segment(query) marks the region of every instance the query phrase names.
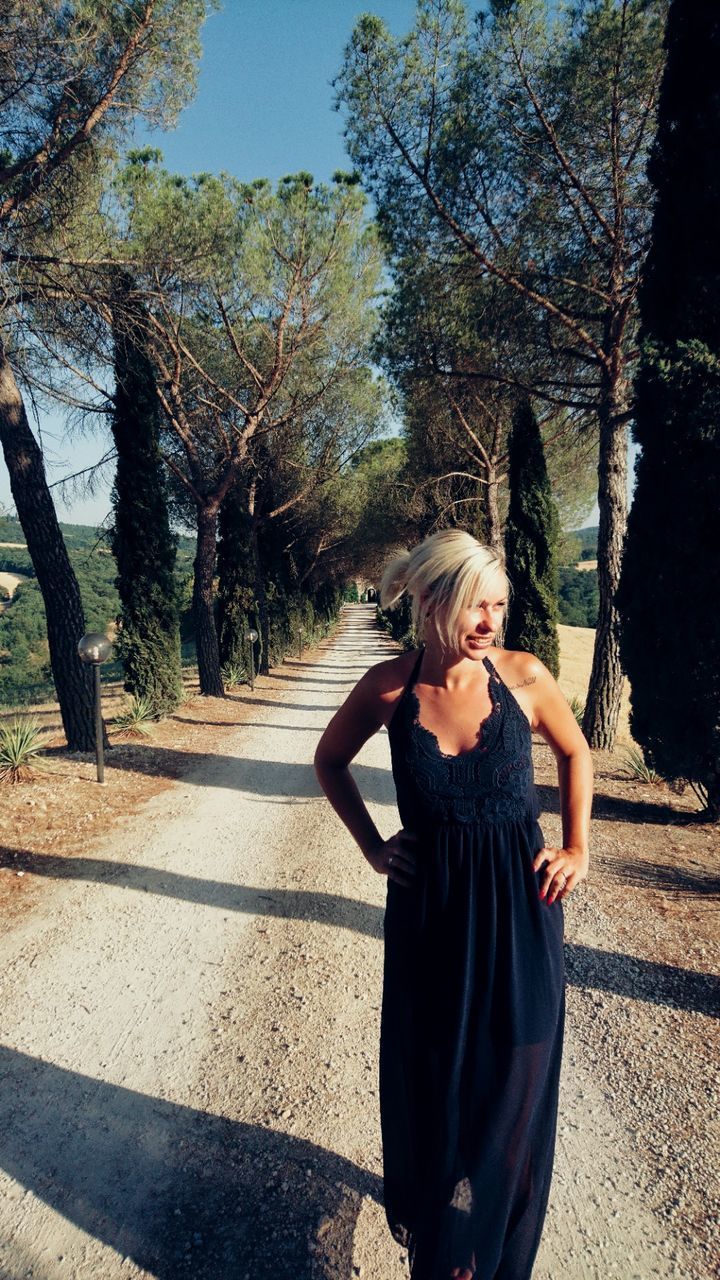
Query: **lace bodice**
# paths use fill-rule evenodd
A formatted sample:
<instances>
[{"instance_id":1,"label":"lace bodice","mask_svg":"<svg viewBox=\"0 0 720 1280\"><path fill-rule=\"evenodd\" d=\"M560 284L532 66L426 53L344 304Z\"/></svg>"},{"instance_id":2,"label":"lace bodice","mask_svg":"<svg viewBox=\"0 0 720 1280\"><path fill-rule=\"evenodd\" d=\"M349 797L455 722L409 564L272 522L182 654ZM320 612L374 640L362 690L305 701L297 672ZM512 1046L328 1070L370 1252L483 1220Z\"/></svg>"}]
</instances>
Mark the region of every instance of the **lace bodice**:
<instances>
[{"instance_id":1,"label":"lace bodice","mask_svg":"<svg viewBox=\"0 0 720 1280\"><path fill-rule=\"evenodd\" d=\"M493 708L481 725L481 737L476 746L455 756L442 752L435 735L420 723L418 699L414 688L423 654L421 650L408 683L396 707L388 728L394 777L400 814L404 827L421 833L425 823L493 823L538 817L539 807L535 788L531 752L532 739L530 725L523 711L487 656L482 660L489 675L489 692Z\"/></svg>"}]
</instances>

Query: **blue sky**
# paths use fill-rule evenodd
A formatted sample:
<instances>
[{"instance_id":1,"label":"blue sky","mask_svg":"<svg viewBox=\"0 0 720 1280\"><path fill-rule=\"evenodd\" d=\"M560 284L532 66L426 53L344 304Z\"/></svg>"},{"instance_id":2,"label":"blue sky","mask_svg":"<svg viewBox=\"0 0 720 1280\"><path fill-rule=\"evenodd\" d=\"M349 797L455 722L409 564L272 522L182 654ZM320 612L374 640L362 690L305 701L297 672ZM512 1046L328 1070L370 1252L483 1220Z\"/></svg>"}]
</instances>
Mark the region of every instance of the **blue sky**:
<instances>
[{"instance_id":1,"label":"blue sky","mask_svg":"<svg viewBox=\"0 0 720 1280\"><path fill-rule=\"evenodd\" d=\"M173 133L152 133L138 129L136 145L152 144L162 149L168 169L186 174L225 170L247 181L257 177L276 179L301 169L310 171L317 181L329 181L336 169L350 167L344 148L341 117L333 108L332 80L342 64L343 51L358 15L367 10L380 14L394 33L403 33L412 25L416 0L312 0L226 0L223 8L209 18L202 32L203 51L195 100L182 114ZM67 438L61 415L53 413L41 421L51 482L90 465L104 454L109 442L100 434L77 440ZM111 473L93 496L57 501L60 520L98 524L108 515ZM12 503L5 466L0 460L0 510L11 509Z\"/></svg>"},{"instance_id":2,"label":"blue sky","mask_svg":"<svg viewBox=\"0 0 720 1280\"><path fill-rule=\"evenodd\" d=\"M409 30L415 13L415 0L274 0L226 0L221 10L211 15L202 31L203 50L195 99L182 114L173 133L137 132L136 145L149 143L162 149L168 169L187 174L225 170L245 180L263 176L274 180L298 170L309 170L317 181L330 180L335 169L351 167L344 150L341 115L334 111L331 81L341 68L343 51L358 15L369 10L381 15L395 34ZM88 466L104 454L109 442L101 435L75 440L66 437L63 417L54 412L41 420L50 482ZM110 510L109 493L112 477L109 473L94 497L76 497L65 504L55 490L60 520L82 523L100 523ZM0 454L0 511L13 508L7 473Z\"/></svg>"}]
</instances>

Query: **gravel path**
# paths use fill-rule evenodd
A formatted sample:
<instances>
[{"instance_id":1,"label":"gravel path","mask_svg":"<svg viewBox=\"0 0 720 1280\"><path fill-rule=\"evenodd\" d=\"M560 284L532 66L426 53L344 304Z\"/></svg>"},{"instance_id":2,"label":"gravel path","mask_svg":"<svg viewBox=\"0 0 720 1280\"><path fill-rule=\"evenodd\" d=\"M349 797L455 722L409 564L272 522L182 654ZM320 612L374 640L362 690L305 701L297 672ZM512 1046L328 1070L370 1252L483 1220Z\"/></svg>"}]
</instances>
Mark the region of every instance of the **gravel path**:
<instances>
[{"instance_id":1,"label":"gravel path","mask_svg":"<svg viewBox=\"0 0 720 1280\"><path fill-rule=\"evenodd\" d=\"M0 1197L0 1275L3 1280L139 1280L347 1280L403 1280L404 1255L387 1232L381 1201L381 1158L377 1081L385 881L370 869L318 791L310 763L319 731L363 670L393 649L372 627L372 607L348 607L337 636L303 661L285 663L255 697L252 724L224 740L223 751L152 802L91 858L74 860L73 877L48 886L42 908L0 941ZM689 1229L695 1201L712 1206L712 1130L718 1110L709 1070L676 1058L677 1019L697 1019L697 1044L712 1047L711 990L694 974L669 979L658 1003L643 965L625 963L589 883L565 902L568 1005L555 1176L535 1280L700 1280L715 1273L717 1236ZM381 831L398 829L385 732L368 742L353 768ZM682 1138L691 1109L709 1108L704 1140ZM680 1152L678 1192L670 1201L666 1191ZM552 815L542 826L548 841L557 835Z\"/></svg>"}]
</instances>

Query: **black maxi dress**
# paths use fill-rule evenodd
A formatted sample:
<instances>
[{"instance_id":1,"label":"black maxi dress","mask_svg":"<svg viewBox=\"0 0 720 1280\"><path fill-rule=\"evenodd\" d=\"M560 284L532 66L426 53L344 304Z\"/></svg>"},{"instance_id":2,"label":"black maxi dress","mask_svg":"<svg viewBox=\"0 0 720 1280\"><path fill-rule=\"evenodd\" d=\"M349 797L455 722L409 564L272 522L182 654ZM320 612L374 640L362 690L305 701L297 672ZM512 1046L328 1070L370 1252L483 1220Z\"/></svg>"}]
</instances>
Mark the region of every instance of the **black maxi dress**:
<instances>
[{"instance_id":1,"label":"black maxi dress","mask_svg":"<svg viewBox=\"0 0 720 1280\"><path fill-rule=\"evenodd\" d=\"M488 658L483 658L492 705L477 746L454 757L441 752L435 735L420 724L415 685L423 650L395 710L388 729L399 812L404 827L418 835L417 872L410 887L388 878L384 930L384 962L379 1079L385 1210L392 1236L408 1249L411 1280L449 1280L452 1267L469 1267L476 1280L530 1280L545 1217L553 1166L565 1009L562 902L539 898L543 868L535 871L531 863L544 842L533 775L530 722Z\"/></svg>"}]
</instances>

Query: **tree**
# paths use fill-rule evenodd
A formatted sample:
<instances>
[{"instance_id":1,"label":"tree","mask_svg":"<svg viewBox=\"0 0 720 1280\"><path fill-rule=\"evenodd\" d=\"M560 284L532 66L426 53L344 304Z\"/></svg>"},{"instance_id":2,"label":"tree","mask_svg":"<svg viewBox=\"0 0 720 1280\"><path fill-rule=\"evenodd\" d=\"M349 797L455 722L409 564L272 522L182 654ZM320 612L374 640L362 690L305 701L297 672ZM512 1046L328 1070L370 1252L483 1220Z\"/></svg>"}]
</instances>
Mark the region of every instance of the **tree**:
<instances>
[{"instance_id":1,"label":"tree","mask_svg":"<svg viewBox=\"0 0 720 1280\"><path fill-rule=\"evenodd\" d=\"M469 278L464 260L456 255L441 266L419 256L393 264L395 285L384 311L384 332L378 346L384 364L400 390L412 475L416 488L417 533L421 536L452 523L468 529L483 541L502 552L507 499L508 439L519 387L532 384L540 375L536 338L515 295L503 290L495 281ZM568 523L592 506L597 479L594 436L588 417L561 404L545 403L542 426L548 465Z\"/></svg>"},{"instance_id":2,"label":"tree","mask_svg":"<svg viewBox=\"0 0 720 1280\"><path fill-rule=\"evenodd\" d=\"M640 447L618 602L622 625L622 659L631 684L631 731L656 768L669 779L687 779L701 795L708 820L720 821L720 637L717 602L720 597L720 506L720 238L720 186L716 158L716 142L720 121L717 66L720 55L720 14L701 0L672 0L666 33L667 64L660 97L658 133L648 170L656 191L652 241L641 292L642 355L636 388L635 438Z\"/></svg>"},{"instance_id":3,"label":"tree","mask_svg":"<svg viewBox=\"0 0 720 1280\"><path fill-rule=\"evenodd\" d=\"M374 441L366 445L318 495L306 518L309 545L314 552L305 572L307 577L325 576L346 582L354 577L378 582L385 562L393 551L412 540L414 529L407 475L407 451L403 439L393 437Z\"/></svg>"},{"instance_id":4,"label":"tree","mask_svg":"<svg viewBox=\"0 0 720 1280\"><path fill-rule=\"evenodd\" d=\"M78 661L76 646L85 626L79 589L65 548L45 476L42 453L30 427L16 374L22 375L14 316L31 306L39 288L49 296L48 259L55 256L64 221L76 216L78 207L138 113L156 124L169 123L193 89L199 26L210 6L202 0L140 0L132 5L116 0L97 6L71 2L60 6L49 0L8 0L4 7L0 47L0 95L4 104L0 140L0 226L3 238L2 269L3 314L0 318L0 437L16 507L44 599L52 670L68 746L76 750L93 750L94 735L92 671Z\"/></svg>"},{"instance_id":5,"label":"tree","mask_svg":"<svg viewBox=\"0 0 720 1280\"><path fill-rule=\"evenodd\" d=\"M419 241L439 264L463 250L469 272L481 280L491 278L521 301L546 352L530 383L517 378L520 389L595 418L599 440L598 486L600 611L583 729L592 747L611 747L615 737L622 684L614 600L626 521L627 423L630 415L629 378L636 352L636 291L649 228L650 204L645 165L663 59L661 45L665 0L585 0L565 10L528 0L496 4L469 36L461 0L420 0L415 29L405 40L394 40L379 19L365 15L355 29L338 83L340 100L347 110L346 134L351 155L378 205L382 228L396 258L411 254Z\"/></svg>"},{"instance_id":6,"label":"tree","mask_svg":"<svg viewBox=\"0 0 720 1280\"><path fill-rule=\"evenodd\" d=\"M373 301L381 266L376 237L364 220L364 198L356 185L339 177L332 187L315 184L307 173L284 178L275 190L263 180L247 184L203 174L191 182L167 173L149 153L135 153L121 178L120 193L122 215L115 234L120 255L134 261L147 304L147 337L166 426L163 442L164 459L195 505L198 535L193 599L201 693L223 696L219 648L214 615L214 576L218 512L242 474L246 478L238 493L259 495L250 481L259 460L268 458L294 472L295 484L277 509L264 514L267 520L294 506L342 463L351 425L359 443L376 429L371 410L359 422L356 399L368 398L367 349L375 323ZM253 552L254 588L262 628L267 629L259 556ZM258 543L257 505L249 510L251 549Z\"/></svg>"},{"instance_id":7,"label":"tree","mask_svg":"<svg viewBox=\"0 0 720 1280\"><path fill-rule=\"evenodd\" d=\"M514 418L509 450L509 477L510 499L505 535L506 558L512 593L504 642L508 648L526 650L540 658L556 678L559 674L557 542L559 537L559 522L547 473L541 436L532 406L526 398L518 403Z\"/></svg>"},{"instance_id":8,"label":"tree","mask_svg":"<svg viewBox=\"0 0 720 1280\"><path fill-rule=\"evenodd\" d=\"M143 317L138 315L134 326L130 319L138 307L131 280L125 272L116 273L116 307L113 313L116 385L112 430L117 452L117 468L112 497L114 512L112 547L118 567L117 586L122 605L122 626L117 643L125 671L125 688L138 697L147 698L158 715L174 710L182 696L178 600L175 579L176 540L170 528L166 498L165 469L159 449L159 407L153 369L145 348Z\"/></svg>"},{"instance_id":9,"label":"tree","mask_svg":"<svg viewBox=\"0 0 720 1280\"><path fill-rule=\"evenodd\" d=\"M255 495L243 494L241 478L227 494L220 508L218 526L219 537L217 560L218 582L218 629L220 660L223 665L236 664L249 670L251 657L248 631L253 628L260 635L260 617L254 589L255 575L253 560L258 548L252 544L252 516L255 506ZM256 651L253 647L252 660L257 666Z\"/></svg>"}]
</instances>

